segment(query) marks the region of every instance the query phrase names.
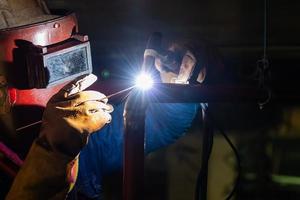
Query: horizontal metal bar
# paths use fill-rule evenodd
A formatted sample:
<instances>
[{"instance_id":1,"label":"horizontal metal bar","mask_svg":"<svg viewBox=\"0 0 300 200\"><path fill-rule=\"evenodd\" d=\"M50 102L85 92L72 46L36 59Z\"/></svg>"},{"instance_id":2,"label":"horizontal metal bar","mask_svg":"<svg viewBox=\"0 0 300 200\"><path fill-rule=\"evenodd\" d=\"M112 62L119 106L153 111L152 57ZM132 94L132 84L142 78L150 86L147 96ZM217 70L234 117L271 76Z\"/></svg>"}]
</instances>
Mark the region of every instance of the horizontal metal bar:
<instances>
[{"instance_id":1,"label":"horizontal metal bar","mask_svg":"<svg viewBox=\"0 0 300 200\"><path fill-rule=\"evenodd\" d=\"M231 85L212 85L208 86L202 85L187 85L177 84L155 83L151 89L145 92L154 97L148 98L152 102L159 102L164 103L173 102L173 103L196 102L251 102L255 103L266 100L268 97L267 91L252 87ZM290 103L300 103L300 93L296 89L290 88L272 88L271 102ZM131 86L128 82L106 82L96 84L91 88L101 92L107 95L114 93ZM111 98L111 101L117 102L129 93L123 93L115 98Z\"/></svg>"},{"instance_id":2,"label":"horizontal metal bar","mask_svg":"<svg viewBox=\"0 0 300 200\"><path fill-rule=\"evenodd\" d=\"M156 102L179 102L177 103L184 102L256 102L263 99L267 95L262 91L257 89L240 87L224 86L212 86L192 85L170 84L154 84L153 89L149 92L156 96L149 101Z\"/></svg>"}]
</instances>

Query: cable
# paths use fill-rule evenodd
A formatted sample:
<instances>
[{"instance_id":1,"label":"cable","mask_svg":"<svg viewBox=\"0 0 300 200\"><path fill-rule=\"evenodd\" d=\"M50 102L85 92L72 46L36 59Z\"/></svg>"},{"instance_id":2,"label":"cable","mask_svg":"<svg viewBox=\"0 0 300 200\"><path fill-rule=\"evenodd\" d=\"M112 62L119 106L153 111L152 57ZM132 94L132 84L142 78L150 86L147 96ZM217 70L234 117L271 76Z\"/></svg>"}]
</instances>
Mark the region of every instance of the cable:
<instances>
[{"instance_id":1,"label":"cable","mask_svg":"<svg viewBox=\"0 0 300 200\"><path fill-rule=\"evenodd\" d=\"M237 165L237 175L236 180L233 187L231 191L227 196L227 197L224 199L229 200L232 198L236 191L239 183L240 182L241 172L241 162L240 157L237 150L225 132L221 127L221 126L218 125L216 121L212 115L208 110L207 104L201 104L202 108L203 112L204 111L211 121L212 125L213 123L215 128L216 127L221 134L225 139L233 151L236 159Z\"/></svg>"},{"instance_id":2,"label":"cable","mask_svg":"<svg viewBox=\"0 0 300 200\"><path fill-rule=\"evenodd\" d=\"M267 33L267 18L268 10L267 8L268 4L267 0L264 0L264 28L263 43L263 59L266 60L267 58L267 44L268 40L267 35L268 31Z\"/></svg>"},{"instance_id":3,"label":"cable","mask_svg":"<svg viewBox=\"0 0 300 200\"><path fill-rule=\"evenodd\" d=\"M241 171L241 163L239 155L237 150L233 144L224 131L224 130L219 127L216 128L219 130L219 131L223 136L228 143L231 148L233 151L235 155L237 163L237 168L238 168L237 170L238 172L235 183L231 191L227 197L226 196L226 200L230 200L233 196L237 189L237 187L240 181Z\"/></svg>"},{"instance_id":4,"label":"cable","mask_svg":"<svg viewBox=\"0 0 300 200\"><path fill-rule=\"evenodd\" d=\"M267 79L270 80L270 75L269 62L267 54L268 46L268 29L267 31L268 25L268 0L264 0L264 7L263 32L263 55L261 59L257 61L257 68L258 80L259 88L266 92L267 94L266 99L264 99L258 102L260 108L261 110L264 106L266 104L269 102L272 96L271 90L266 84Z\"/></svg>"},{"instance_id":5,"label":"cable","mask_svg":"<svg viewBox=\"0 0 300 200\"><path fill-rule=\"evenodd\" d=\"M264 22L263 41L263 55L262 59L257 62L258 69L259 75L259 87L266 90L268 95L264 101L258 102L261 110L264 105L270 101L271 97L271 90L265 85L266 79L265 75L267 70L269 70L269 62L267 57L268 39L267 25L268 19L268 0L264 0L264 19L263 24ZM215 126L224 138L229 145L233 151L236 159L237 165L237 175L235 183L231 191L225 199L230 200L236 192L240 180L241 174L241 162L240 157L237 150L223 129L217 124L212 115L208 110L207 104L201 103L202 110L210 119L212 124L215 124ZM212 148L212 141L210 141L207 147L202 148L208 151L204 154L205 158L201 160L207 162L207 163L202 164L200 172L197 177L196 192L196 200L198 200L200 196L200 188L206 187L206 185L201 187L200 185L203 178L203 172L207 170L208 163ZM206 197L206 190L204 195ZM208 176L206 174L205 178ZM207 182L204 183L207 184Z\"/></svg>"}]
</instances>

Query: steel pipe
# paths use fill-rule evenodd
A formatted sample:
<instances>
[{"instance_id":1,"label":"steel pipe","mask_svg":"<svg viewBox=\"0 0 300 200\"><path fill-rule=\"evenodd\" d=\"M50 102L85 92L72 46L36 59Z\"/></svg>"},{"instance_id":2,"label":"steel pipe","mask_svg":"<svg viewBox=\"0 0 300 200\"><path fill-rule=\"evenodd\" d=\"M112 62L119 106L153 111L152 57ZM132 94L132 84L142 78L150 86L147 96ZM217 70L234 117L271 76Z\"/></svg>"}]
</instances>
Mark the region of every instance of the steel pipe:
<instances>
[{"instance_id":1,"label":"steel pipe","mask_svg":"<svg viewBox=\"0 0 300 200\"><path fill-rule=\"evenodd\" d=\"M150 102L165 103L178 102L176 103L201 102L256 102L260 100L265 99L267 95L266 91L263 91L256 88L236 86L230 86L216 85L212 86L192 85L173 84L159 83L155 83L150 90L145 92L145 96L146 95L150 96L149 100ZM97 83L91 88L104 93L108 95L133 86L125 82L108 82L106 83ZM298 98L295 93L295 96L286 95L292 99L286 99L281 96L273 96L277 99L284 100L300 99L300 94ZM123 93L118 96L110 99L114 102L117 102L129 93Z\"/></svg>"}]
</instances>

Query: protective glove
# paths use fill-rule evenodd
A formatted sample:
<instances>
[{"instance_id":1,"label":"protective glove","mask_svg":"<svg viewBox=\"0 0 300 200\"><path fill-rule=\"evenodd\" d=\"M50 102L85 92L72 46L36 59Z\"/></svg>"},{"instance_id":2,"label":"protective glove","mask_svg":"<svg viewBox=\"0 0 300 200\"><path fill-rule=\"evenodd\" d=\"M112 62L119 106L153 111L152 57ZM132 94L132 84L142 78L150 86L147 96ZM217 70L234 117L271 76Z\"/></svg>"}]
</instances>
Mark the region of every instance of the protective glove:
<instances>
[{"instance_id":1,"label":"protective glove","mask_svg":"<svg viewBox=\"0 0 300 200\"><path fill-rule=\"evenodd\" d=\"M94 75L90 75L83 78L81 77L67 85L63 88L49 100L43 115L43 122L39 142L46 147L49 148L55 152L63 153L72 157L76 156L88 141L88 135L98 130L111 121L111 116L109 113L113 112L113 107L107 103L108 100L104 94L94 91L82 91L96 81L97 77Z\"/></svg>"},{"instance_id":2,"label":"protective glove","mask_svg":"<svg viewBox=\"0 0 300 200\"><path fill-rule=\"evenodd\" d=\"M81 77L68 84L50 99L44 112L41 132L39 137L33 144L22 167L17 175L11 188L6 198L7 200L24 199L22 200L54 199L62 200L66 198L67 194L72 188L77 177L78 165L78 154L82 147L87 143L89 134L96 131L111 121L111 117L109 113L113 110L112 106L108 105L105 95L95 91L82 91L98 79L93 75Z\"/></svg>"}]
</instances>

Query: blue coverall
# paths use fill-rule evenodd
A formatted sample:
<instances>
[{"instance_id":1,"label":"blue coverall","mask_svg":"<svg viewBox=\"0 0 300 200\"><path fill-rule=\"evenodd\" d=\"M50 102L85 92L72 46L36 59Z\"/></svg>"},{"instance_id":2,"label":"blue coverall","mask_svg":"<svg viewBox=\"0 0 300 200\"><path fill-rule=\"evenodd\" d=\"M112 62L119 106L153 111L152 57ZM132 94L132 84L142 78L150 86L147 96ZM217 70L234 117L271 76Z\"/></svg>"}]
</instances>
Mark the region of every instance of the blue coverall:
<instances>
[{"instance_id":1,"label":"blue coverall","mask_svg":"<svg viewBox=\"0 0 300 200\"><path fill-rule=\"evenodd\" d=\"M76 187L80 192L90 198L100 198L102 191L102 180L103 176L122 169L123 143L123 132L124 126L123 117L124 103L116 106L112 116L112 122L97 132L90 136L87 146L81 151L79 161L79 172ZM184 135L190 126L198 110L199 104L167 103L169 104L150 104L146 112L145 133L146 149L146 153L152 152L159 148L175 142L180 136Z\"/></svg>"}]
</instances>

